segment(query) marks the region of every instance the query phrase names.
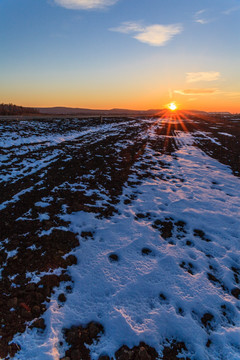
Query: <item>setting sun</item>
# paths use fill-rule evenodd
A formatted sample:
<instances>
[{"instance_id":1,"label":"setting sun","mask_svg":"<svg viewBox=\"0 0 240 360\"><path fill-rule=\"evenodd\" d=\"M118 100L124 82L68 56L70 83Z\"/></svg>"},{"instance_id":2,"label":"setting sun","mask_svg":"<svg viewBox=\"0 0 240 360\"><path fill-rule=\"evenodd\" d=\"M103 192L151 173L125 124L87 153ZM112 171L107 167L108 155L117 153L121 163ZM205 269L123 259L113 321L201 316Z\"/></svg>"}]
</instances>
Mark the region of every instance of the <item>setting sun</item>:
<instances>
[{"instance_id":1,"label":"setting sun","mask_svg":"<svg viewBox=\"0 0 240 360\"><path fill-rule=\"evenodd\" d=\"M172 103L169 104L168 107L170 110L175 111L177 108L176 104L172 102Z\"/></svg>"}]
</instances>

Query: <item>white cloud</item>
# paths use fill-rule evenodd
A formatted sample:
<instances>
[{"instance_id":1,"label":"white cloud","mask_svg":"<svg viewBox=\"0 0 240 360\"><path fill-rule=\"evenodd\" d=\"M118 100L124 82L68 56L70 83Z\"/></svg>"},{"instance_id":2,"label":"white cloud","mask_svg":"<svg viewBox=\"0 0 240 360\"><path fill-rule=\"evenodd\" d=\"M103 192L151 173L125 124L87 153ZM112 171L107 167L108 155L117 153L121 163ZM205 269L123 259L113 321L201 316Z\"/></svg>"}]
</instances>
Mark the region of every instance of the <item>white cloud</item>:
<instances>
[{"instance_id":1,"label":"white cloud","mask_svg":"<svg viewBox=\"0 0 240 360\"><path fill-rule=\"evenodd\" d=\"M153 46L162 46L166 44L173 36L182 32L182 27L179 25L154 25L146 27L143 31L133 37L141 42L146 43Z\"/></svg>"},{"instance_id":2,"label":"white cloud","mask_svg":"<svg viewBox=\"0 0 240 360\"><path fill-rule=\"evenodd\" d=\"M182 26L178 24L166 25L155 24L148 26L143 26L139 23L135 22L124 22L121 26L114 28L110 29L111 31L115 31L128 34L132 33L132 37L139 41L147 44L153 46L164 46L173 36L178 34L182 32L183 30Z\"/></svg>"},{"instance_id":3,"label":"white cloud","mask_svg":"<svg viewBox=\"0 0 240 360\"><path fill-rule=\"evenodd\" d=\"M89 9L102 8L115 4L118 0L54 0L54 1L56 4L68 9L75 9L77 10L82 9L91 10Z\"/></svg>"},{"instance_id":4,"label":"white cloud","mask_svg":"<svg viewBox=\"0 0 240 360\"><path fill-rule=\"evenodd\" d=\"M191 72L186 74L186 82L189 83L204 81L214 81L219 79L220 77L220 73L215 71L210 71L208 72Z\"/></svg>"}]
</instances>

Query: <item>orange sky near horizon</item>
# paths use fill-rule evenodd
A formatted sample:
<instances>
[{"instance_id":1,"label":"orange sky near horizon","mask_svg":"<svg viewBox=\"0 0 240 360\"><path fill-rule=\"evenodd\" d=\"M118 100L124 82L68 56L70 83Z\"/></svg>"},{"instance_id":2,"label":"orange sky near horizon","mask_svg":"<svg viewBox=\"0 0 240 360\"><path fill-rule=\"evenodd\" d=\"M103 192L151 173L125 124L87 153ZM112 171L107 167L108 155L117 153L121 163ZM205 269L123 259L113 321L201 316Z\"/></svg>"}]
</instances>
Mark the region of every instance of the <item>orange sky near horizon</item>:
<instances>
[{"instance_id":1,"label":"orange sky near horizon","mask_svg":"<svg viewBox=\"0 0 240 360\"><path fill-rule=\"evenodd\" d=\"M28 95L25 93L10 97L6 96L1 96L1 101L4 103L13 103L17 105L29 107L52 107L59 106L77 108L100 109L98 110L117 108L137 110L160 109L165 108L170 102L174 102L179 109L183 109L207 111L216 111L223 112L227 111L233 113L240 113L240 99L230 97L224 94L199 96L197 99L189 99L179 95L173 96L170 100L167 94L160 96L145 94L139 94L139 96L128 96L126 93L125 96L117 98L115 94L103 95L99 94L96 96L79 96L78 93L68 94L58 94L52 93L51 96L42 94L36 94L32 92Z\"/></svg>"},{"instance_id":2,"label":"orange sky near horizon","mask_svg":"<svg viewBox=\"0 0 240 360\"><path fill-rule=\"evenodd\" d=\"M224 83L220 91L213 86L207 88L203 81L201 83L201 89L197 88L195 84L187 83L185 73L180 77L177 69L164 75L160 70L148 70L147 72L138 78L139 70L135 73L127 73L125 78L121 78L119 75L107 80L103 81L103 76L96 81L96 78L79 80L77 75L75 80L73 76L65 78L59 78L55 76L49 77L49 80L35 75L28 80L21 78L22 82L14 83L14 80L7 82L4 87L0 87L0 101L6 103L10 102L18 105L32 107L50 107L59 106L83 108L98 109L105 109L118 108L138 110L161 109L167 104L174 101L180 109L186 109L208 111L228 111L234 113L240 112L240 94L235 86L235 91L224 90ZM210 76L206 71L203 76ZM141 71L145 70L142 66ZM197 76L198 72L193 75Z\"/></svg>"}]
</instances>

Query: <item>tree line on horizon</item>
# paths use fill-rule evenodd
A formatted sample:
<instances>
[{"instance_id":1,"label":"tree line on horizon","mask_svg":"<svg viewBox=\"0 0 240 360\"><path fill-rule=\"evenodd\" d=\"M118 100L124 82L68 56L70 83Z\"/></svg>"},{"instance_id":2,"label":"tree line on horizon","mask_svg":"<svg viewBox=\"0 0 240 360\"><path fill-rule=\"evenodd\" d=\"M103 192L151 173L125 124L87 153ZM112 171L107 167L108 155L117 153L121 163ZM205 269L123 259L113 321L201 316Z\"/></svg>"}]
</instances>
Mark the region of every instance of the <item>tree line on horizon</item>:
<instances>
[{"instance_id":1,"label":"tree line on horizon","mask_svg":"<svg viewBox=\"0 0 240 360\"><path fill-rule=\"evenodd\" d=\"M1 103L0 106L0 115L18 115L35 114L39 114L39 112L37 109L26 107L19 106L9 103L11 104L7 104Z\"/></svg>"}]
</instances>

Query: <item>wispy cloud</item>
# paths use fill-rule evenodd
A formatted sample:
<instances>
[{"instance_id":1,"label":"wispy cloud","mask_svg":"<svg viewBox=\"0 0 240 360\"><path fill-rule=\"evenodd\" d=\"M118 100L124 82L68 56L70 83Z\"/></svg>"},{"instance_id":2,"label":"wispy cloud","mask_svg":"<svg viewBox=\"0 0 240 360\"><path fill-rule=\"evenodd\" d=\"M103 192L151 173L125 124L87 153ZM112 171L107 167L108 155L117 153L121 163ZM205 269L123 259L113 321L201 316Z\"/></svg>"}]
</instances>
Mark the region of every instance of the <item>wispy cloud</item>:
<instances>
[{"instance_id":1,"label":"wispy cloud","mask_svg":"<svg viewBox=\"0 0 240 360\"><path fill-rule=\"evenodd\" d=\"M204 89L200 88L202 89L190 89L178 90L174 90L174 94L175 93L182 95L190 96L205 95L213 95L220 92L219 91L218 89Z\"/></svg>"},{"instance_id":2,"label":"wispy cloud","mask_svg":"<svg viewBox=\"0 0 240 360\"><path fill-rule=\"evenodd\" d=\"M102 8L115 4L118 0L54 0L54 2L58 5L68 9L74 9L78 10L82 9L89 10L91 9Z\"/></svg>"},{"instance_id":3,"label":"wispy cloud","mask_svg":"<svg viewBox=\"0 0 240 360\"><path fill-rule=\"evenodd\" d=\"M240 92L226 92L226 95L233 98L240 98Z\"/></svg>"},{"instance_id":4,"label":"wispy cloud","mask_svg":"<svg viewBox=\"0 0 240 360\"><path fill-rule=\"evenodd\" d=\"M199 99L196 97L193 98L188 98L187 101L189 102L193 102Z\"/></svg>"},{"instance_id":5,"label":"wispy cloud","mask_svg":"<svg viewBox=\"0 0 240 360\"><path fill-rule=\"evenodd\" d=\"M186 82L189 83L204 81L208 81L206 82L218 80L220 77L221 76L219 72L213 71L210 71L206 72L192 72L186 73Z\"/></svg>"},{"instance_id":6,"label":"wispy cloud","mask_svg":"<svg viewBox=\"0 0 240 360\"><path fill-rule=\"evenodd\" d=\"M143 27L140 23L134 22L124 22L118 27L111 28L108 30L127 34L131 33L135 33L144 31L144 25Z\"/></svg>"},{"instance_id":7,"label":"wispy cloud","mask_svg":"<svg viewBox=\"0 0 240 360\"><path fill-rule=\"evenodd\" d=\"M182 25L178 24L164 25L156 24L148 26L144 26L137 22L126 22L121 24L121 26L114 28L112 28L109 30L127 34L132 34L131 36L135 39L143 43L153 46L162 46L166 45L166 43L172 39L172 37L184 31Z\"/></svg>"},{"instance_id":8,"label":"wispy cloud","mask_svg":"<svg viewBox=\"0 0 240 360\"><path fill-rule=\"evenodd\" d=\"M199 11L194 14L194 21L203 25L211 22L212 20L207 18L206 16L207 10L205 9L203 9Z\"/></svg>"},{"instance_id":9,"label":"wispy cloud","mask_svg":"<svg viewBox=\"0 0 240 360\"><path fill-rule=\"evenodd\" d=\"M204 19L197 19L194 21L203 25L208 23L211 21Z\"/></svg>"},{"instance_id":10,"label":"wispy cloud","mask_svg":"<svg viewBox=\"0 0 240 360\"><path fill-rule=\"evenodd\" d=\"M228 9L224 11L223 12L224 15L230 15L232 13L240 10L240 4L239 6L233 7Z\"/></svg>"},{"instance_id":11,"label":"wispy cloud","mask_svg":"<svg viewBox=\"0 0 240 360\"><path fill-rule=\"evenodd\" d=\"M240 98L240 92L236 91L223 91L217 88L196 88L194 89L186 89L174 90L174 93L179 94L185 96L194 96L194 100L196 100L195 96L212 95L222 95L227 96L231 98ZM189 98L188 101L192 101L193 98Z\"/></svg>"}]
</instances>

